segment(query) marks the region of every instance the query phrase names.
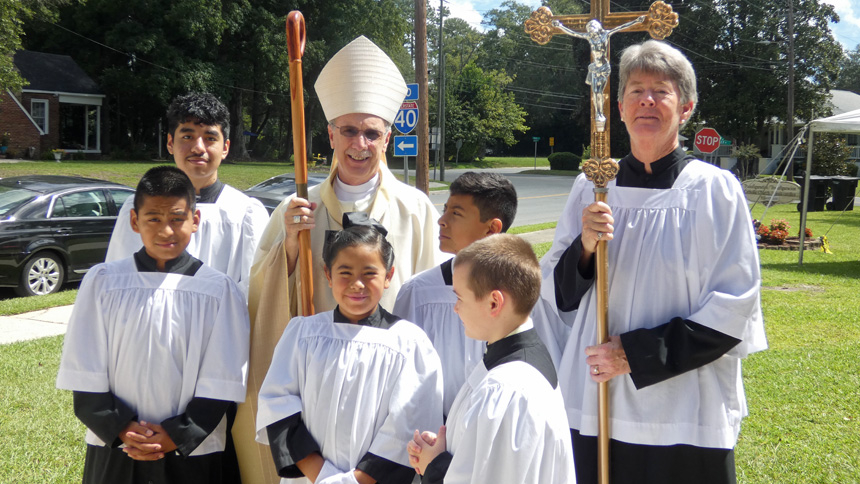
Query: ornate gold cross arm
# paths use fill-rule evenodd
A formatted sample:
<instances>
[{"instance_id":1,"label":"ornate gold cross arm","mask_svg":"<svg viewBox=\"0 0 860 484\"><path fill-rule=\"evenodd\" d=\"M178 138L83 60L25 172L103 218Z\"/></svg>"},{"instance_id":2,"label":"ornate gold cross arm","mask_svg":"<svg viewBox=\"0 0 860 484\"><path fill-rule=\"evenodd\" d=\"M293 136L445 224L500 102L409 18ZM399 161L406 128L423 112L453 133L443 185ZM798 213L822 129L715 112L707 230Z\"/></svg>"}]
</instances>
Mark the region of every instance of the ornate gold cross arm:
<instances>
[{"instance_id":1,"label":"ornate gold cross arm","mask_svg":"<svg viewBox=\"0 0 860 484\"><path fill-rule=\"evenodd\" d=\"M552 36L564 33L552 25L553 20L557 20L566 27L574 31L583 32L588 21L595 18L600 21L603 28L610 29L635 19L641 15L647 14L645 22L631 27L626 31L647 31L653 39L663 39L671 34L673 30L678 24L678 14L673 11L671 6L662 1L658 1L652 4L648 12L627 12L619 13L609 12L608 5L603 1L597 0L592 7L592 13L583 15L570 15L554 16L548 7L541 7L532 13L530 18L525 23L525 32L536 42L541 45L545 45L551 40Z\"/></svg>"}]
</instances>

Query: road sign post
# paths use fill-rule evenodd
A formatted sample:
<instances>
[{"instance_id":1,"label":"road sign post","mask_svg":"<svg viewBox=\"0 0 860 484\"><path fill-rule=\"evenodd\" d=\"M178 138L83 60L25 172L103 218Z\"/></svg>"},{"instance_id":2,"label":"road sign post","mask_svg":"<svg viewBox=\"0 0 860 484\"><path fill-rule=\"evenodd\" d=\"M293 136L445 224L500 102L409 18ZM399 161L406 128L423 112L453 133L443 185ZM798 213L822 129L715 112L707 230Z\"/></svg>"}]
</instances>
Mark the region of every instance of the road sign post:
<instances>
[{"instance_id":1,"label":"road sign post","mask_svg":"<svg viewBox=\"0 0 860 484\"><path fill-rule=\"evenodd\" d=\"M541 138L539 137L533 137L533 140L535 144L534 159L534 168L536 171L536 162L537 144Z\"/></svg>"}]
</instances>

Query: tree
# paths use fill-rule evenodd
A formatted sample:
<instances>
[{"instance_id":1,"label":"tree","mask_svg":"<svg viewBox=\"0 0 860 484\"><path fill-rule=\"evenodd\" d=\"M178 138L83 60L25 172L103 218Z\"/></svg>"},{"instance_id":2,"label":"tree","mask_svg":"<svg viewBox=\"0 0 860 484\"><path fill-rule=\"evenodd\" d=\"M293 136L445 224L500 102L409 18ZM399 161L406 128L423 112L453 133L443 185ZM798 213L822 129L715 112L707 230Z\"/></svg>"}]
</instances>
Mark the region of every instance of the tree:
<instances>
[{"instance_id":1,"label":"tree","mask_svg":"<svg viewBox=\"0 0 860 484\"><path fill-rule=\"evenodd\" d=\"M667 40L686 53L696 69L699 86L699 103L697 115L687 129L689 135L702 123L717 127L725 137L762 145L766 144L767 128L776 120L785 120L788 85L788 29L785 0L769 0L741 3L730 0L715 0L708 2L684 0L672 4L680 16L680 25ZM841 48L832 36L827 22L839 20L834 9L820 0L794 1L795 96L795 117L811 120L813 111L817 115L825 114L827 95L836 74Z\"/></svg>"},{"instance_id":2,"label":"tree","mask_svg":"<svg viewBox=\"0 0 860 484\"><path fill-rule=\"evenodd\" d=\"M531 40L524 30L524 24L534 9L511 0L505 0L500 7L487 12L484 22L489 28L484 35L483 47L487 54L480 57L480 68L506 72L513 80L506 88L528 114L530 129L528 135L521 138L512 151L531 154L534 147L530 136L538 136L546 140L550 137L556 137L555 151L568 151L580 153L583 146L589 144L590 110L588 89L584 82L590 55L587 43L563 36L555 36L549 44L542 46ZM556 15L581 13L583 6L581 2L567 1L551 1L545 2Z\"/></svg>"},{"instance_id":3,"label":"tree","mask_svg":"<svg viewBox=\"0 0 860 484\"><path fill-rule=\"evenodd\" d=\"M18 91L24 86L24 81L14 68L13 57L14 53L21 48L22 42L21 38L24 34L24 22L34 18L55 19L57 15L56 10L59 6L69 3L70 0L0 0L0 42L0 89L9 89L14 92Z\"/></svg>"},{"instance_id":4,"label":"tree","mask_svg":"<svg viewBox=\"0 0 860 484\"><path fill-rule=\"evenodd\" d=\"M860 44L852 51L846 52L846 54L841 60L839 64L839 73L834 87L837 89L848 90L860 94Z\"/></svg>"},{"instance_id":5,"label":"tree","mask_svg":"<svg viewBox=\"0 0 860 484\"><path fill-rule=\"evenodd\" d=\"M516 143L514 132L524 132L529 129L525 124L526 112L516 104L513 93L503 90L513 80L505 74L495 70L486 72L471 62L460 69L458 75L450 80L446 103L446 152L452 153L456 150L455 146L456 140L462 140L465 153L461 151L461 159L469 161L475 158L483 158L485 144L496 141L509 145Z\"/></svg>"},{"instance_id":6,"label":"tree","mask_svg":"<svg viewBox=\"0 0 860 484\"><path fill-rule=\"evenodd\" d=\"M339 49L359 35L366 35L390 55L407 76L411 73L411 61L405 48L409 26L403 12L408 0L354 0L350 2L299 0L222 0L215 2L196 0L90 0L83 8L62 8L56 24L33 19L26 23L26 48L72 56L100 85L107 96L104 114L109 139L117 150L150 157L160 136L157 127L173 97L191 91L212 92L229 106L231 113L231 160L246 157L250 149L255 157L269 156L286 159L292 150L288 61L285 36L285 17L291 9L303 11L307 26L307 45L303 59L307 136L310 141L315 135L327 149L324 120L312 85L326 61ZM255 133L245 147L244 131Z\"/></svg>"}]
</instances>

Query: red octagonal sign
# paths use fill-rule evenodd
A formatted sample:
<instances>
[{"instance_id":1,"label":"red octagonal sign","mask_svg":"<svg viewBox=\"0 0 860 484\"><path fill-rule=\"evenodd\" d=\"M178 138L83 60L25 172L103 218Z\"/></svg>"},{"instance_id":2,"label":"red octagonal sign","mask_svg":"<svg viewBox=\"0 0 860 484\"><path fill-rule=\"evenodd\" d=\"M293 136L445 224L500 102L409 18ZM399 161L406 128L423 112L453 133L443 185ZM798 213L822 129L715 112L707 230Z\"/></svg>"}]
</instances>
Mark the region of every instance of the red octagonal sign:
<instances>
[{"instance_id":1,"label":"red octagonal sign","mask_svg":"<svg viewBox=\"0 0 860 484\"><path fill-rule=\"evenodd\" d=\"M711 128L703 128L695 134L694 145L697 150L703 153L713 153L719 146L721 141L721 137L715 129Z\"/></svg>"}]
</instances>

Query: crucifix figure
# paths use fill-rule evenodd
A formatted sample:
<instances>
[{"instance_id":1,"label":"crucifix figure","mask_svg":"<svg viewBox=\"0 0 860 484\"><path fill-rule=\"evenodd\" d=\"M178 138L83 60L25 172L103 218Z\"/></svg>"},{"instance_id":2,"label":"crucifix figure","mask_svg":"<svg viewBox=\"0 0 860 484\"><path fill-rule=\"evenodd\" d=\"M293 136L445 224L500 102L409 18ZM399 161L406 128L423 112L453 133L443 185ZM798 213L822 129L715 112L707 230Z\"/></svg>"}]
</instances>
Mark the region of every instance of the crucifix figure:
<instances>
[{"instance_id":1,"label":"crucifix figure","mask_svg":"<svg viewBox=\"0 0 860 484\"><path fill-rule=\"evenodd\" d=\"M596 202L606 202L608 195L607 184L617 176L619 165L610 157L609 146L608 114L610 106L608 97L605 93L610 74L609 51L609 38L614 32L648 31L654 39L664 39L678 24L678 16L670 6L661 1L653 3L648 12L635 12L613 13L609 11L609 0L591 0L591 13L586 15L554 16L548 7L540 7L525 24L525 30L534 41L542 45L547 44L554 34L564 34L589 40L592 60L586 82L591 86L592 98L591 141L591 157L583 163L582 171L593 184ZM594 260L596 301L597 305L596 318L597 345L609 342L608 319L609 308L608 267L608 254L605 240L598 240ZM609 416L609 381L598 382L598 484L609 484L609 445L610 441Z\"/></svg>"},{"instance_id":2,"label":"crucifix figure","mask_svg":"<svg viewBox=\"0 0 860 484\"><path fill-rule=\"evenodd\" d=\"M604 94L611 70L608 57L609 37L614 33L628 28L632 26L645 21L646 17L643 15L631 21L618 26L610 30L605 30L599 21L595 19L589 21L586 25L586 32L582 33L567 28L559 20L553 20L553 26L561 30L566 34L575 37L588 40L591 46L592 62L589 66L586 84L591 86L596 131L604 131L606 119L604 115Z\"/></svg>"},{"instance_id":3,"label":"crucifix figure","mask_svg":"<svg viewBox=\"0 0 860 484\"><path fill-rule=\"evenodd\" d=\"M608 124L610 105L608 97L605 93L605 88L608 83L609 57L609 35L618 31L631 32L647 31L654 39L662 39L669 35L678 24L678 16L669 5L661 1L654 2L647 12L611 12L609 8L610 0L591 0L591 10L589 14L554 16L549 8L542 7L532 13L530 19L525 22L525 32L529 34L534 41L542 45L547 44L555 34L571 35L588 39L591 44L592 63L589 67L589 80L593 80L592 67L607 70L605 80L601 75L601 83L591 83L592 101L591 155L593 159L599 162L609 158L609 129L598 129L598 112L603 118L604 126ZM595 20L595 40L589 37L589 23ZM601 178L608 176L607 182L614 178L614 173L605 173ZM604 89L599 89L602 82ZM601 32L607 35L602 38Z\"/></svg>"}]
</instances>

